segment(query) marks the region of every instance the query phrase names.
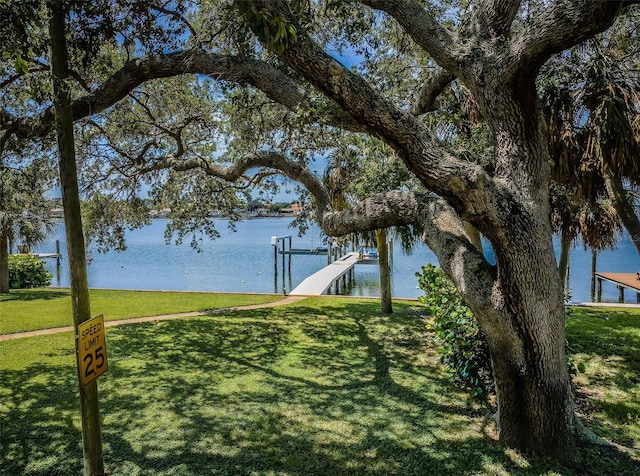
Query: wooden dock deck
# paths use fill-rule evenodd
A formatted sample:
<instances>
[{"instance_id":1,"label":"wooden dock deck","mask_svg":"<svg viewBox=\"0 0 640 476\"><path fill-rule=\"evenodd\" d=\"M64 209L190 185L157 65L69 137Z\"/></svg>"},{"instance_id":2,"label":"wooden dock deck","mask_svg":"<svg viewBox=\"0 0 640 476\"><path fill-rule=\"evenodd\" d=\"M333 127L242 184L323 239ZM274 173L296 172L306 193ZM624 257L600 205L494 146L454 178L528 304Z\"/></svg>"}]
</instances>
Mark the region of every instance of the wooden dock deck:
<instances>
[{"instance_id":1,"label":"wooden dock deck","mask_svg":"<svg viewBox=\"0 0 640 476\"><path fill-rule=\"evenodd\" d=\"M11 256L24 256L31 255L37 258L44 259L56 259L59 263L61 256L59 253L34 253L31 252L27 253L12 253Z\"/></svg>"},{"instance_id":2,"label":"wooden dock deck","mask_svg":"<svg viewBox=\"0 0 640 476\"><path fill-rule=\"evenodd\" d=\"M289 293L291 295L324 295L334 282L348 272L359 262L360 254L357 252L350 252L322 269L303 280L298 286Z\"/></svg>"},{"instance_id":3,"label":"wooden dock deck","mask_svg":"<svg viewBox=\"0 0 640 476\"><path fill-rule=\"evenodd\" d=\"M279 250L277 254L284 255L325 255L329 253L326 248L322 249L318 248L314 249L307 249L291 248L288 250Z\"/></svg>"},{"instance_id":4,"label":"wooden dock deck","mask_svg":"<svg viewBox=\"0 0 640 476\"><path fill-rule=\"evenodd\" d=\"M18 253L12 253L12 255L20 256L21 255L32 255L38 258L43 259L56 259L58 265L60 265L61 256L60 251L60 241L56 240L55 244L56 250L54 253L35 253L30 250L29 246L25 245L18 245L17 247Z\"/></svg>"},{"instance_id":5,"label":"wooden dock deck","mask_svg":"<svg viewBox=\"0 0 640 476\"><path fill-rule=\"evenodd\" d=\"M598 281L598 303L600 300L602 285L603 280L613 283L618 287L619 293L619 302L624 302L624 288L631 289L637 293L637 302L640 303L640 274L636 273L608 273L596 272L595 275Z\"/></svg>"},{"instance_id":6,"label":"wooden dock deck","mask_svg":"<svg viewBox=\"0 0 640 476\"><path fill-rule=\"evenodd\" d=\"M39 258L44 259L49 258L53 258L57 259L61 257L60 256L58 253L33 253L33 255Z\"/></svg>"}]
</instances>

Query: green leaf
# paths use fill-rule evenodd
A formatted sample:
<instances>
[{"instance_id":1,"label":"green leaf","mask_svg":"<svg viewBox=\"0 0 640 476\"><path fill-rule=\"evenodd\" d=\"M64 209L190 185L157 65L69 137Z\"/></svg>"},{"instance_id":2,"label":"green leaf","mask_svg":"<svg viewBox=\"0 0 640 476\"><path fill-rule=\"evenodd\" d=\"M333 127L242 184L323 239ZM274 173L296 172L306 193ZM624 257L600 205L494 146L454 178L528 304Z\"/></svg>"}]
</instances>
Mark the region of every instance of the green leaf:
<instances>
[{"instance_id":1,"label":"green leaf","mask_svg":"<svg viewBox=\"0 0 640 476\"><path fill-rule=\"evenodd\" d=\"M17 72L23 74L27 74L28 72L28 63L22 58L21 54L18 54L15 61L15 68Z\"/></svg>"}]
</instances>

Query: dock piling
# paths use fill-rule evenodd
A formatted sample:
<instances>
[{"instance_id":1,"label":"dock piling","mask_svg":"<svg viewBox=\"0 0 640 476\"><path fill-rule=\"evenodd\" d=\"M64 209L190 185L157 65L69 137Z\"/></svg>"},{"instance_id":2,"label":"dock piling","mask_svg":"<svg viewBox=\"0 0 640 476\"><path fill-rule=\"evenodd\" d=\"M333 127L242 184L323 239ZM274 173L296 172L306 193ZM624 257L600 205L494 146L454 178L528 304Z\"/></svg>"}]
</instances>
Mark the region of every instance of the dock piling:
<instances>
[{"instance_id":1,"label":"dock piling","mask_svg":"<svg viewBox=\"0 0 640 476\"><path fill-rule=\"evenodd\" d=\"M624 287L622 286L617 286L618 288L618 301L619 303L623 303L624 301Z\"/></svg>"},{"instance_id":2,"label":"dock piling","mask_svg":"<svg viewBox=\"0 0 640 476\"><path fill-rule=\"evenodd\" d=\"M598 278L597 281L598 281L597 286L597 302L601 302L602 292L602 281L604 281L600 278Z\"/></svg>"}]
</instances>

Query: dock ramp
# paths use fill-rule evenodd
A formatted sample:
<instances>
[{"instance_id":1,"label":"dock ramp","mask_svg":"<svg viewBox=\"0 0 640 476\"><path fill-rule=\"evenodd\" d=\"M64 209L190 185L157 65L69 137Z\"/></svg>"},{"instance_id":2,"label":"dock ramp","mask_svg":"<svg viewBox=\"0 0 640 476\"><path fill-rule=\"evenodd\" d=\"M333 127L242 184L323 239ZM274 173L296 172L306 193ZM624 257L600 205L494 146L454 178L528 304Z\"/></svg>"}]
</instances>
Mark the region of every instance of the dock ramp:
<instances>
[{"instance_id":1,"label":"dock ramp","mask_svg":"<svg viewBox=\"0 0 640 476\"><path fill-rule=\"evenodd\" d=\"M293 295L324 295L334 282L352 269L359 260L360 254L357 252L350 252L305 279L294 289L288 294Z\"/></svg>"}]
</instances>

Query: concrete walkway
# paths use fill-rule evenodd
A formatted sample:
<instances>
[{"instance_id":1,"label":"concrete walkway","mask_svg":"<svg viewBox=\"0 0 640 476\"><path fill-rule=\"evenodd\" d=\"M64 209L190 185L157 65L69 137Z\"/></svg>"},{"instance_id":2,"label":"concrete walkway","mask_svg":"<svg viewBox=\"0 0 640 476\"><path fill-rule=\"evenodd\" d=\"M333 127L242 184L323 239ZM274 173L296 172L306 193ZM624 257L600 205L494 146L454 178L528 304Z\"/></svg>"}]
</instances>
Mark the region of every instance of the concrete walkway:
<instances>
[{"instance_id":1,"label":"concrete walkway","mask_svg":"<svg viewBox=\"0 0 640 476\"><path fill-rule=\"evenodd\" d=\"M282 300L269 303L258 304L216 309L205 312L199 311L162 315L138 317L127 319L108 321L105 322L105 327L112 327L122 325L166 320L193 317L208 315L225 312L268 308L286 305L298 302L307 298L309 296L289 296ZM74 330L73 326L60 327L9 334L0 334L0 342L10 340L66 332L70 332ZM574 306L596 307L640 308L640 304L628 303L603 303L579 302L570 304Z\"/></svg>"},{"instance_id":2,"label":"concrete walkway","mask_svg":"<svg viewBox=\"0 0 640 476\"><path fill-rule=\"evenodd\" d=\"M605 302L578 302L576 303L571 303L572 306L593 307L624 308L633 308L640 309L640 304L632 303L627 303Z\"/></svg>"},{"instance_id":3,"label":"concrete walkway","mask_svg":"<svg viewBox=\"0 0 640 476\"><path fill-rule=\"evenodd\" d=\"M173 314L149 316L109 321L104 322L105 327L112 327L121 325L184 318L208 315L231 311L248 310L281 306L291 304L307 298L304 296L290 296L282 300L269 303L258 304L216 309L205 312L199 311ZM70 332L74 330L73 326L60 327L23 332L17 333L0 335L0 342L3 341L30 337L42 335L47 335L65 332Z\"/></svg>"}]
</instances>

